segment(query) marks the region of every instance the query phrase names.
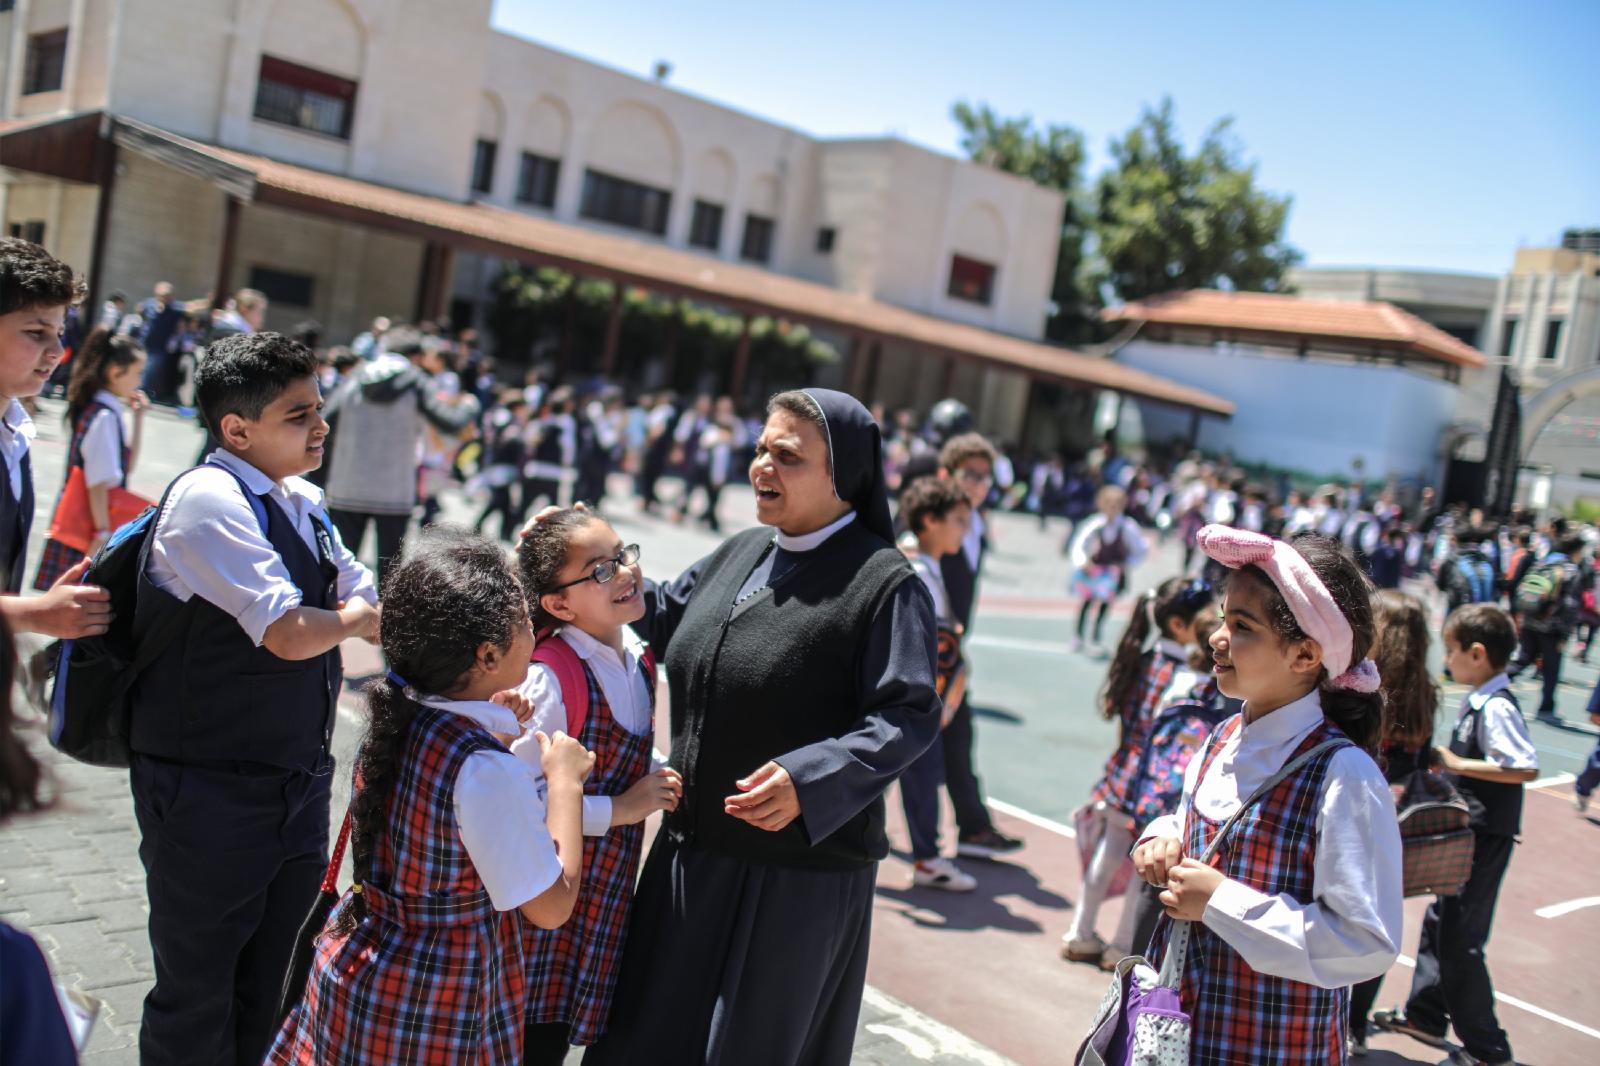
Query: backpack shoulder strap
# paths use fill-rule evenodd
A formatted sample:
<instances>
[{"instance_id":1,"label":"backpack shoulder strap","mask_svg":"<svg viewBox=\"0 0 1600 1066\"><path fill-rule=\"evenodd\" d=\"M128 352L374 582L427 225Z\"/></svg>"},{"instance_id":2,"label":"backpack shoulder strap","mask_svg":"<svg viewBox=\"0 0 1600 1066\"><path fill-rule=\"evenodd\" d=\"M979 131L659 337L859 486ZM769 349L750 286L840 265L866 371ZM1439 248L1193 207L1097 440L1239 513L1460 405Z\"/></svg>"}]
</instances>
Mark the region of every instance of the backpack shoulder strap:
<instances>
[{"instance_id":1,"label":"backpack shoulder strap","mask_svg":"<svg viewBox=\"0 0 1600 1066\"><path fill-rule=\"evenodd\" d=\"M561 691L566 714L568 735L576 739L580 737L589 713L589 691L582 661L575 650L557 635L543 636L536 643L531 661L547 666L555 675Z\"/></svg>"}]
</instances>

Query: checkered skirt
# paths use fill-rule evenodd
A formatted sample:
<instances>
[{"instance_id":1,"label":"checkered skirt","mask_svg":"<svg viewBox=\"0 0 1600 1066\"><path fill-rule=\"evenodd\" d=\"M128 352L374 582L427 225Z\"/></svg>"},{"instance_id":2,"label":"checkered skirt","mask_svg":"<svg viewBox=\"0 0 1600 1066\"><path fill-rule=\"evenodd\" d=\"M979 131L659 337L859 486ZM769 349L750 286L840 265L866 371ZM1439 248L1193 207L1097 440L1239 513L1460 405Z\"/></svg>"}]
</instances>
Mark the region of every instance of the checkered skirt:
<instances>
[{"instance_id":1,"label":"checkered skirt","mask_svg":"<svg viewBox=\"0 0 1600 1066\"><path fill-rule=\"evenodd\" d=\"M381 1062L421 1066L513 1066L521 1061L526 982L518 912L496 912L468 856L457 827L452 789L463 761L478 750L505 750L486 730L445 710L420 708L386 810L386 831L374 852L372 875L362 889L370 912L347 939L327 931L319 938L306 996L281 1029L267 1061L274 1066L370 1066ZM339 907L352 905L349 892Z\"/></svg>"},{"instance_id":2,"label":"checkered skirt","mask_svg":"<svg viewBox=\"0 0 1600 1066\"><path fill-rule=\"evenodd\" d=\"M1091 802L1103 802L1127 814L1133 814L1134 798L1130 794L1139 776L1143 758L1163 695L1171 683L1179 662L1155 647L1144 654L1140 681L1134 689L1126 706L1117 709L1121 719L1121 741L1105 765L1102 777L1091 792Z\"/></svg>"},{"instance_id":3,"label":"checkered skirt","mask_svg":"<svg viewBox=\"0 0 1600 1066\"><path fill-rule=\"evenodd\" d=\"M1301 1064L1305 1066L1343 1066L1346 1053L1348 989L1331 990L1254 971L1232 947L1200 922L1193 922L1180 995L1192 1021L1190 1063L1208 1066L1233 1066L1240 1063ZM1226 876L1268 894L1285 894L1305 904L1312 900L1316 845L1316 824L1322 782L1331 758L1347 744L1328 749L1279 784L1239 820L1214 863ZM1191 804L1186 811L1185 854L1201 856L1222 824L1197 813ZM1202 780L1228 738L1241 727L1241 716L1234 716L1212 733L1201 765ZM1326 721L1303 740L1291 758L1343 733ZM1153 939L1152 961L1158 968L1172 924L1164 915Z\"/></svg>"},{"instance_id":4,"label":"checkered skirt","mask_svg":"<svg viewBox=\"0 0 1600 1066\"><path fill-rule=\"evenodd\" d=\"M528 1024L569 1024L569 1041L576 1045L591 1045L604 1033L619 971L629 913L642 854L643 824L615 827L601 837L585 837L581 888L571 919L557 930L545 930L524 922L523 931L529 988L527 1015ZM596 765L585 786L585 794L617 796L651 771L652 734L632 735L615 720L591 669L584 663L590 710L580 740L596 757ZM653 672L642 664L653 703L655 690Z\"/></svg>"}]
</instances>

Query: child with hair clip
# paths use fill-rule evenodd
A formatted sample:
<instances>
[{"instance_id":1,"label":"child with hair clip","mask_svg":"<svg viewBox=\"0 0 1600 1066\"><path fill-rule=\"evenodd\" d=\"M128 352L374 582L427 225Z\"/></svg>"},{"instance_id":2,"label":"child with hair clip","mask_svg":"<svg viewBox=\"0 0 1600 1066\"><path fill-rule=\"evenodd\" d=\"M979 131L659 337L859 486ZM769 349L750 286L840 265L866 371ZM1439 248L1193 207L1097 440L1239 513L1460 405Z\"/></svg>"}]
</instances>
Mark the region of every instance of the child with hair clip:
<instances>
[{"instance_id":1,"label":"child with hair clip","mask_svg":"<svg viewBox=\"0 0 1600 1066\"><path fill-rule=\"evenodd\" d=\"M1134 838L1134 790L1143 766L1156 711L1179 671L1186 665L1195 636L1195 621L1215 604L1211 585L1181 576L1170 578L1144 594L1123 634L1098 699L1103 717L1119 720L1120 740L1091 794L1090 803L1075 816L1080 844L1089 854L1080 895L1069 930L1062 937L1061 956L1069 961L1101 963L1103 956L1123 957L1131 944L1133 907L1125 907L1122 926L1110 947L1093 929L1100 906L1111 892Z\"/></svg>"},{"instance_id":2,"label":"child with hair clip","mask_svg":"<svg viewBox=\"0 0 1600 1066\"><path fill-rule=\"evenodd\" d=\"M52 536L44 544L34 588L47 592L61 575L87 555L92 556L114 529L110 500L112 486L125 488L140 448L144 415L149 403L139 388L147 357L142 347L133 338L98 327L88 338L72 364L64 421L71 431L65 484L57 504L58 521L72 484L72 471L80 469L93 529L87 552ZM132 412L131 432L125 411Z\"/></svg>"},{"instance_id":3,"label":"child with hair clip","mask_svg":"<svg viewBox=\"0 0 1600 1066\"><path fill-rule=\"evenodd\" d=\"M1218 684L1223 694L1244 700L1244 710L1213 731L1202 756L1188 763L1181 813L1152 821L1133 854L1137 875L1160 888L1165 914L1154 937L1150 960L1158 967L1169 950L1179 970L1181 1007L1190 1016L1190 1063L1342 1064L1346 1057L1348 986L1385 973L1397 956L1402 926L1402 857L1392 792L1371 755L1383 737L1378 670L1368 657L1375 637L1370 585L1350 554L1328 538L1306 534L1289 543L1222 526L1208 526L1198 537L1206 555L1232 570L1224 597L1222 625L1210 638Z\"/></svg>"},{"instance_id":4,"label":"child with hair clip","mask_svg":"<svg viewBox=\"0 0 1600 1066\"><path fill-rule=\"evenodd\" d=\"M517 549L518 565L540 642L520 692L533 706L533 730L569 730L596 758L583 798L583 884L570 921L554 930L523 927L528 987L524 1063L561 1064L572 1045L588 1046L605 1032L643 849L644 820L657 811L674 811L682 794L682 779L653 748L656 672L653 653L632 627L645 613L638 545L626 545L608 522L584 507L544 512L526 531ZM539 755L526 738L512 748L523 758Z\"/></svg>"},{"instance_id":5,"label":"child with hair clip","mask_svg":"<svg viewBox=\"0 0 1600 1066\"><path fill-rule=\"evenodd\" d=\"M581 794L595 759L565 733L535 734L547 789L505 745L520 735L532 708L513 690L526 676L534 641L522 588L497 545L473 534L441 528L423 532L386 582L380 643L391 670L366 690L370 723L357 758L350 822L355 880L318 940L304 997L283 1023L267 1062L303 1066L356 1066L401 1060L437 1064L513 1066L521 1061L528 974L523 959L523 925L555 928L567 920L578 897L581 874Z\"/></svg>"},{"instance_id":6,"label":"child with hair clip","mask_svg":"<svg viewBox=\"0 0 1600 1066\"><path fill-rule=\"evenodd\" d=\"M1101 640L1105 619L1114 601L1126 590L1128 573L1146 554L1147 546L1138 525L1125 513L1128 500L1126 491L1115 485L1104 485L1095 495L1096 511L1073 532L1068 552L1073 566L1072 594L1081 601L1071 651L1085 647L1086 628L1091 612L1095 615L1088 641L1089 652L1102 655Z\"/></svg>"}]
</instances>

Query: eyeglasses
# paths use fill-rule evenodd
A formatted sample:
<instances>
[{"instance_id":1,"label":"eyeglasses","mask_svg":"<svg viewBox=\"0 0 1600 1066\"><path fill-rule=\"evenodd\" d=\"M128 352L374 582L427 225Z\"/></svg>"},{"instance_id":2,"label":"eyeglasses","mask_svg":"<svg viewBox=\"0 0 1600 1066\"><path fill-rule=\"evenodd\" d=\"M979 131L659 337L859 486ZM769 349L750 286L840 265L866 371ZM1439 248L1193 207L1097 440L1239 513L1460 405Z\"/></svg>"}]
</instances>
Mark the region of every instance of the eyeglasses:
<instances>
[{"instance_id":1,"label":"eyeglasses","mask_svg":"<svg viewBox=\"0 0 1600 1066\"><path fill-rule=\"evenodd\" d=\"M993 473L980 473L969 468L964 468L958 471L958 477L962 480L974 484L993 484L994 478Z\"/></svg>"},{"instance_id":2,"label":"eyeglasses","mask_svg":"<svg viewBox=\"0 0 1600 1066\"><path fill-rule=\"evenodd\" d=\"M602 585L611 582L621 567L630 566L638 562L641 553L639 545L633 544L624 547L618 555L613 558L599 562L591 569L590 573L578 579L554 587L550 591L559 591L590 580Z\"/></svg>"}]
</instances>

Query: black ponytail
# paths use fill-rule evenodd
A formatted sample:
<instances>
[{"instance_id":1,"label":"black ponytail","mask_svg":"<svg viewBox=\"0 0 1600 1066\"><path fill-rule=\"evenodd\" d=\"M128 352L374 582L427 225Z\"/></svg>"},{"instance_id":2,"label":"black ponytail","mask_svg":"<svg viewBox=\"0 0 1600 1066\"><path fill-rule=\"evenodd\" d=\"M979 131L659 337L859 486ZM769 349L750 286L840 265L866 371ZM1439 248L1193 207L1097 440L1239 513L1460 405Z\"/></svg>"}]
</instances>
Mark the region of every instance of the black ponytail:
<instances>
[{"instance_id":1,"label":"black ponytail","mask_svg":"<svg viewBox=\"0 0 1600 1066\"><path fill-rule=\"evenodd\" d=\"M358 884L373 877L375 851L389 823L388 808L421 706L407 695L400 678L416 692L449 695L466 682L483 643L506 649L527 620L527 605L520 586L500 546L474 534L448 527L431 527L416 538L383 586L380 643L391 672L371 682L364 691L369 721L356 761L351 814L351 848L354 873ZM367 913L358 891L353 905L340 910L334 932L347 936Z\"/></svg>"},{"instance_id":2,"label":"black ponytail","mask_svg":"<svg viewBox=\"0 0 1600 1066\"><path fill-rule=\"evenodd\" d=\"M124 368L144 358L144 350L137 340L128 335L114 334L105 326L95 328L80 346L71 364L66 394L67 404L63 420L70 429L75 429L78 421L93 403L95 394L106 386L109 373L114 369Z\"/></svg>"},{"instance_id":3,"label":"black ponytail","mask_svg":"<svg viewBox=\"0 0 1600 1066\"><path fill-rule=\"evenodd\" d=\"M1179 576L1170 578L1140 597L1119 642L1100 694L1100 711L1106 720L1115 720L1135 694L1141 679L1144 650L1153 626L1162 636L1171 636L1170 625L1175 619L1188 624L1214 602L1214 593L1207 583Z\"/></svg>"}]
</instances>

